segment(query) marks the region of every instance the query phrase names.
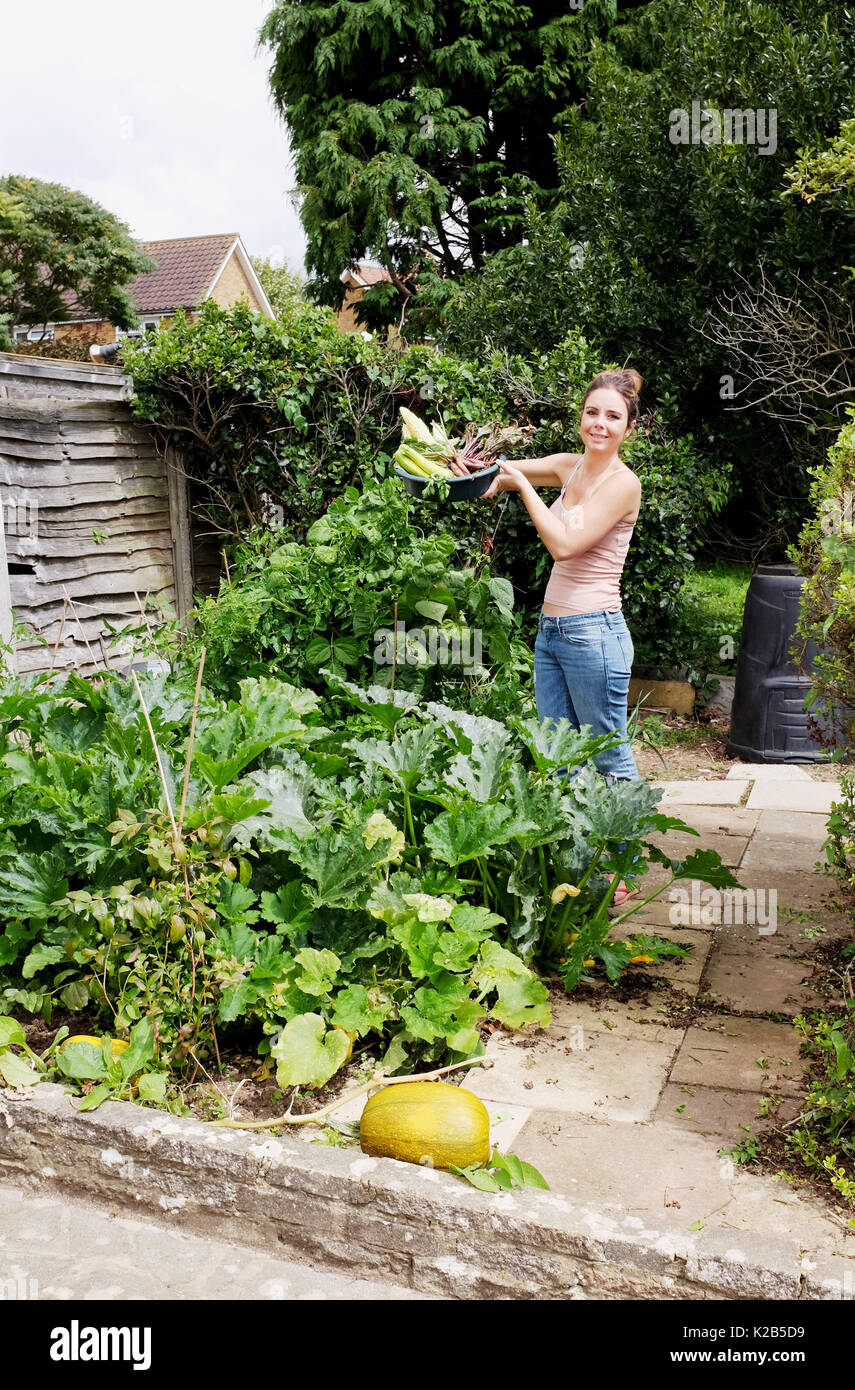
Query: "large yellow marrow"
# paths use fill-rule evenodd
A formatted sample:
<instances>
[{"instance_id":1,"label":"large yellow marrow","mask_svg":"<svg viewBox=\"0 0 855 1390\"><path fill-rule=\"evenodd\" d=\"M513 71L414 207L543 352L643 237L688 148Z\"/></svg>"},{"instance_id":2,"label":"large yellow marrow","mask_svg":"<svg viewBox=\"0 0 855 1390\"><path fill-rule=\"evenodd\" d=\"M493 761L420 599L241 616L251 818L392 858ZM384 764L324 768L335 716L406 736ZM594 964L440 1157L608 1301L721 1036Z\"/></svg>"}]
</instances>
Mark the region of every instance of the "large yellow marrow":
<instances>
[{"instance_id":1,"label":"large yellow marrow","mask_svg":"<svg viewBox=\"0 0 855 1390\"><path fill-rule=\"evenodd\" d=\"M409 1082L388 1086L371 1096L364 1109L360 1127L360 1146L366 1154L446 1169L451 1165L462 1167L487 1161L490 1157L489 1116L484 1104L470 1091L441 1082Z\"/></svg>"},{"instance_id":2,"label":"large yellow marrow","mask_svg":"<svg viewBox=\"0 0 855 1390\"><path fill-rule=\"evenodd\" d=\"M62 1053L69 1044L83 1042L102 1049L102 1038L90 1035L74 1035L65 1039L58 1050ZM129 1045L127 1041L114 1038L110 1040L111 1054L113 1059L127 1049Z\"/></svg>"}]
</instances>

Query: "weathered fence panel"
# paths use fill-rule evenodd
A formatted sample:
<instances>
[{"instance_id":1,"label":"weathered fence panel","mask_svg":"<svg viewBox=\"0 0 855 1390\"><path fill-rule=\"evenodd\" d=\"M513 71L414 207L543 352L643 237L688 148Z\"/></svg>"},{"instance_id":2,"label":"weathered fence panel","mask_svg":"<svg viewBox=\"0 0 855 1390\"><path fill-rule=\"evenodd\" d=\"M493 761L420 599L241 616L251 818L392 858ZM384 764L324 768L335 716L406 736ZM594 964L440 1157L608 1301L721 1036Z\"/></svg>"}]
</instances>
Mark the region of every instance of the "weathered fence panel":
<instances>
[{"instance_id":1,"label":"weathered fence panel","mask_svg":"<svg viewBox=\"0 0 855 1390\"><path fill-rule=\"evenodd\" d=\"M0 492L5 523L9 591L14 617L33 634L16 640L17 665L20 672L75 668L85 673L106 665L127 665L127 654L109 650L110 629L156 627L159 615L185 618L192 605L192 557L186 481L175 451L159 454L152 430L134 418L125 399L129 381L116 369L24 358L9 367L10 353L0 355ZM96 398L86 394L96 374Z\"/></svg>"}]
</instances>

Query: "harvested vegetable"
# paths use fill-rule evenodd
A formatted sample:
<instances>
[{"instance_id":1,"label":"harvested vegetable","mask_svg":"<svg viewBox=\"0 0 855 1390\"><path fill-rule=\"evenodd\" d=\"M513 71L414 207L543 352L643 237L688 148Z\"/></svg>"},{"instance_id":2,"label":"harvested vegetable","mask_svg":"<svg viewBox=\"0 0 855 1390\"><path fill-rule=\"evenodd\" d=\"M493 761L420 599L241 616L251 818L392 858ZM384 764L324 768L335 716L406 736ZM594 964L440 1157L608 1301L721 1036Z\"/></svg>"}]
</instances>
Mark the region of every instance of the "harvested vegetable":
<instances>
[{"instance_id":1,"label":"harvested vegetable","mask_svg":"<svg viewBox=\"0 0 855 1390\"><path fill-rule=\"evenodd\" d=\"M399 411L402 422L402 442L394 456L400 468L415 477L428 478L433 476L454 477L467 477L491 467L507 449L516 450L527 442L535 430L534 426L520 426L515 422L506 427L495 421L488 426L479 427L473 423L467 424L462 439L450 439L441 423L430 426L404 406Z\"/></svg>"},{"instance_id":2,"label":"harvested vegetable","mask_svg":"<svg viewBox=\"0 0 855 1390\"><path fill-rule=\"evenodd\" d=\"M483 1103L470 1091L442 1082L413 1082L388 1086L371 1096L364 1109L360 1127L360 1145L364 1153L444 1169L452 1165L459 1168L485 1163L490 1158L489 1115Z\"/></svg>"}]
</instances>

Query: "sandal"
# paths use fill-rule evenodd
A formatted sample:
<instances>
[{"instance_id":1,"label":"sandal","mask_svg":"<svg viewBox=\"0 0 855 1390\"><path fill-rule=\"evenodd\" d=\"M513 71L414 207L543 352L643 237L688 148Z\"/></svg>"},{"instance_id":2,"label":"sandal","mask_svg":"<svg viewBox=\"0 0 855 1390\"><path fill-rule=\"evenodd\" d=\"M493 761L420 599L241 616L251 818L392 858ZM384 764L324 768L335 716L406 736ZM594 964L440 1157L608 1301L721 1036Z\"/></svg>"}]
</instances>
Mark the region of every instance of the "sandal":
<instances>
[{"instance_id":1,"label":"sandal","mask_svg":"<svg viewBox=\"0 0 855 1390\"><path fill-rule=\"evenodd\" d=\"M612 900L612 906L620 906L629 899L638 895L640 889L636 888L629 889L625 885L622 887L618 887ZM605 875L609 881L613 881L614 875Z\"/></svg>"},{"instance_id":2,"label":"sandal","mask_svg":"<svg viewBox=\"0 0 855 1390\"><path fill-rule=\"evenodd\" d=\"M634 889L618 888L616 891L612 901L614 906L620 906L629 899L639 895L639 889Z\"/></svg>"}]
</instances>

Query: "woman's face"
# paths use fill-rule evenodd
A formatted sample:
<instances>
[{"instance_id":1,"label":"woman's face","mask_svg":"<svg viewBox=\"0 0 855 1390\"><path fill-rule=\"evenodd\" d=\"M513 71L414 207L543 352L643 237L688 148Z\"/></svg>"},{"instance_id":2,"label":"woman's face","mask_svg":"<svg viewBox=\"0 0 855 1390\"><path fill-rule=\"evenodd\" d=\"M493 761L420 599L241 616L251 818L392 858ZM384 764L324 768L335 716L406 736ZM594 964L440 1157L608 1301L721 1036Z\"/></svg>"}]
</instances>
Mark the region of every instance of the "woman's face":
<instances>
[{"instance_id":1,"label":"woman's face","mask_svg":"<svg viewBox=\"0 0 855 1390\"><path fill-rule=\"evenodd\" d=\"M583 407L580 424L581 435L586 450L594 457L615 452L629 432L627 404L621 393L612 388L599 388L591 392Z\"/></svg>"}]
</instances>

